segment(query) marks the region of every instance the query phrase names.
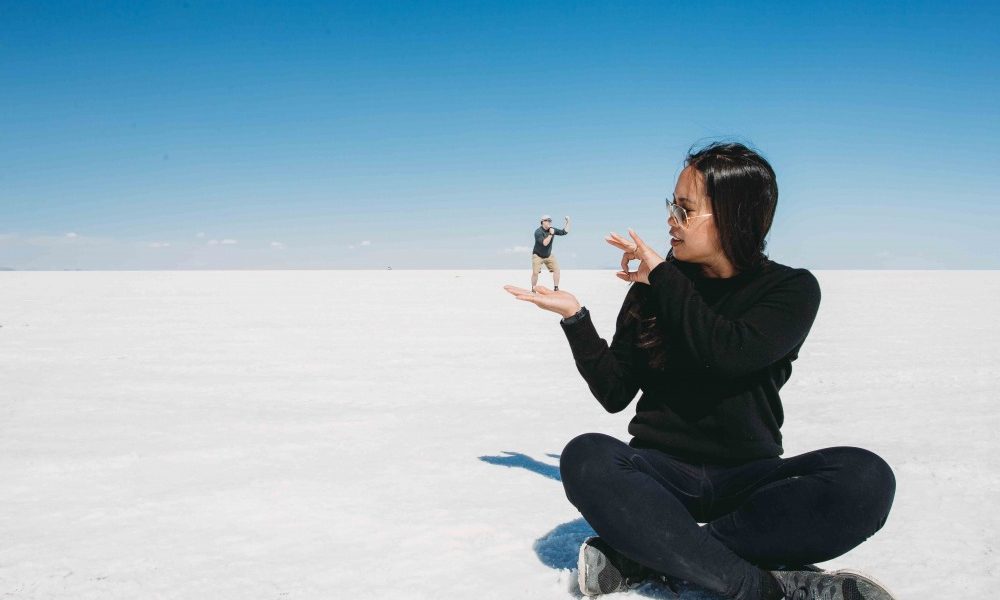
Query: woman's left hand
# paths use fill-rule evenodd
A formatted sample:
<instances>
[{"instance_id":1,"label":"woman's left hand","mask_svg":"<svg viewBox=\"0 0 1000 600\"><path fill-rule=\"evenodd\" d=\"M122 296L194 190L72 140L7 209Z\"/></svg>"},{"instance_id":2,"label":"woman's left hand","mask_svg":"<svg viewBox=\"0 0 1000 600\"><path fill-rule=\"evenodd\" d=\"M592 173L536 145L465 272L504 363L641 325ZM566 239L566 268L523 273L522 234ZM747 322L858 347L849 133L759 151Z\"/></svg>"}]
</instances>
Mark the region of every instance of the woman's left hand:
<instances>
[{"instance_id":1,"label":"woman's left hand","mask_svg":"<svg viewBox=\"0 0 1000 600\"><path fill-rule=\"evenodd\" d=\"M564 318L574 315L582 308L575 296L565 291L555 291L539 285L535 287L537 293L511 285L506 285L503 289L520 300L530 302L541 308L558 314Z\"/></svg>"},{"instance_id":2,"label":"woman's left hand","mask_svg":"<svg viewBox=\"0 0 1000 600\"><path fill-rule=\"evenodd\" d=\"M616 273L617 277L625 281L649 284L648 276L651 271L665 260L661 257L646 244L633 230L629 229L629 236L633 239L629 240L613 232L605 238L608 243L623 251L623 255L621 263L622 270ZM640 261L637 270L633 272L629 270L629 263L632 259Z\"/></svg>"}]
</instances>

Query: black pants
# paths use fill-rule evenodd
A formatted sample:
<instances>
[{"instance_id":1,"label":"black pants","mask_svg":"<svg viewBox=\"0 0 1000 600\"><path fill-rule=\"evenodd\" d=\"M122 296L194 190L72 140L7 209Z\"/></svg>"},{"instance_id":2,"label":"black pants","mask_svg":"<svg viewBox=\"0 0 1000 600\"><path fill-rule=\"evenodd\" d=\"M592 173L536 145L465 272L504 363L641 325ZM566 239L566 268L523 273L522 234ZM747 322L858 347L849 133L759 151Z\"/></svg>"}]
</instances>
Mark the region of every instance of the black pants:
<instances>
[{"instance_id":1,"label":"black pants","mask_svg":"<svg viewBox=\"0 0 1000 600\"><path fill-rule=\"evenodd\" d=\"M560 460L561 478L568 498L603 539L626 556L656 571L691 582L730 598L755 598L764 570L822 562L848 552L880 529L886 521L894 496L895 480L890 467L878 456L866 450L849 447L828 448L789 458L765 458L737 465L697 464L683 461L658 450L634 448L614 438L594 432L576 437L565 447Z\"/></svg>"}]
</instances>

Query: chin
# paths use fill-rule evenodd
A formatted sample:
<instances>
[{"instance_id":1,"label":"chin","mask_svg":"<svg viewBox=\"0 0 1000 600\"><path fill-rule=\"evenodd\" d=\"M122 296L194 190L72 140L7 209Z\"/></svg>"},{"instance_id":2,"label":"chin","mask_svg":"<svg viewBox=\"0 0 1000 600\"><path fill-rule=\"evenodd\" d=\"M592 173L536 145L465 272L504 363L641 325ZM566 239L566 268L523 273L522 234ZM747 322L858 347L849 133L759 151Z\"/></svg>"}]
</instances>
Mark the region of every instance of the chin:
<instances>
[{"instance_id":1,"label":"chin","mask_svg":"<svg viewBox=\"0 0 1000 600\"><path fill-rule=\"evenodd\" d=\"M701 257L693 253L684 251L678 252L674 251L673 254L674 258L679 261L690 264L700 264L704 262Z\"/></svg>"}]
</instances>

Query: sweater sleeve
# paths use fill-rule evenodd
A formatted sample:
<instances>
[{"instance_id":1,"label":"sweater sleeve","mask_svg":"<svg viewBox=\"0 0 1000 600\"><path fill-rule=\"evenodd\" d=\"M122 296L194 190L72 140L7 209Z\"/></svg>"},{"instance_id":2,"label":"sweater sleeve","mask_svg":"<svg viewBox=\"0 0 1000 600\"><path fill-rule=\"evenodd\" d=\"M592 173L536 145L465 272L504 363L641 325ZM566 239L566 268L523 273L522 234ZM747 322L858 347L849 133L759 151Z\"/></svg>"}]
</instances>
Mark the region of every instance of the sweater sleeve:
<instances>
[{"instance_id":1,"label":"sweater sleeve","mask_svg":"<svg viewBox=\"0 0 1000 600\"><path fill-rule=\"evenodd\" d=\"M618 325L614 336L610 345L598 335L588 312L578 319L570 323L560 322L567 338L578 370L585 380L594 396L608 412L615 413L622 411L630 404L639 389L634 371L633 344L630 328L622 325L625 312L624 307L618 318Z\"/></svg>"},{"instance_id":2,"label":"sweater sleeve","mask_svg":"<svg viewBox=\"0 0 1000 600\"><path fill-rule=\"evenodd\" d=\"M668 260L652 270L649 275L657 316L668 340L683 347L704 375L711 373L726 378L734 378L762 369L786 356L804 341L816 317L821 296L818 282L808 270L798 269L763 294L750 309L735 320L717 313L704 301L691 282Z\"/></svg>"}]
</instances>

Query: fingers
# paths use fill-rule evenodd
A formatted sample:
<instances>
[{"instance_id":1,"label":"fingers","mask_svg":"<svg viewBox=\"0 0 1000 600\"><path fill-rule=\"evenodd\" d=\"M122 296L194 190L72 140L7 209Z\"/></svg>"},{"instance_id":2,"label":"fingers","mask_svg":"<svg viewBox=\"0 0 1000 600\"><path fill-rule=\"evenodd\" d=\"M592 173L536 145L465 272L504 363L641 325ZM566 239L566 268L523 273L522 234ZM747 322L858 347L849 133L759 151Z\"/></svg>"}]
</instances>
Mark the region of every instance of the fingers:
<instances>
[{"instance_id":1,"label":"fingers","mask_svg":"<svg viewBox=\"0 0 1000 600\"><path fill-rule=\"evenodd\" d=\"M544 296L556 294L558 293L544 286L536 285L534 293L526 289L511 285L505 285L503 289L518 299L532 302L540 305L539 302Z\"/></svg>"},{"instance_id":2,"label":"fingers","mask_svg":"<svg viewBox=\"0 0 1000 600\"><path fill-rule=\"evenodd\" d=\"M629 249L626 245L621 242L618 238L614 237L614 233L604 238L611 245L621 250L626 251Z\"/></svg>"},{"instance_id":3,"label":"fingers","mask_svg":"<svg viewBox=\"0 0 1000 600\"><path fill-rule=\"evenodd\" d=\"M553 290L540 285L535 285L535 295L529 290L511 285L505 285L504 290L511 294L516 296L521 295L537 296L538 295L550 295L558 293Z\"/></svg>"},{"instance_id":4,"label":"fingers","mask_svg":"<svg viewBox=\"0 0 1000 600\"><path fill-rule=\"evenodd\" d=\"M629 234L635 242L636 246L636 256L650 269L656 266L658 263L663 261L662 257L648 246L634 231L630 229Z\"/></svg>"},{"instance_id":5,"label":"fingers","mask_svg":"<svg viewBox=\"0 0 1000 600\"><path fill-rule=\"evenodd\" d=\"M538 302L542 299L538 294L534 294L529 291L525 290L518 293L512 293L516 299L524 301L533 303L540 306Z\"/></svg>"},{"instance_id":6,"label":"fingers","mask_svg":"<svg viewBox=\"0 0 1000 600\"><path fill-rule=\"evenodd\" d=\"M516 299L534 303L538 306L539 295L533 293L529 290L511 285L505 285L504 290L513 295Z\"/></svg>"},{"instance_id":7,"label":"fingers","mask_svg":"<svg viewBox=\"0 0 1000 600\"><path fill-rule=\"evenodd\" d=\"M622 237L618 233L612 232L604 239L610 244L626 252L634 252L636 249L636 245L630 241Z\"/></svg>"},{"instance_id":8,"label":"fingers","mask_svg":"<svg viewBox=\"0 0 1000 600\"><path fill-rule=\"evenodd\" d=\"M631 229L629 229L629 235L634 241L638 252L645 252L648 248L643 240Z\"/></svg>"},{"instance_id":9,"label":"fingers","mask_svg":"<svg viewBox=\"0 0 1000 600\"><path fill-rule=\"evenodd\" d=\"M629 261L638 259L636 252L636 245L622 238L612 231L610 236L606 239L615 246L623 250L623 255L621 259L621 271L616 274L618 277L630 282L632 275L629 268Z\"/></svg>"},{"instance_id":10,"label":"fingers","mask_svg":"<svg viewBox=\"0 0 1000 600\"><path fill-rule=\"evenodd\" d=\"M524 294L530 294L530 290L511 285L505 285L504 290L513 295Z\"/></svg>"}]
</instances>

